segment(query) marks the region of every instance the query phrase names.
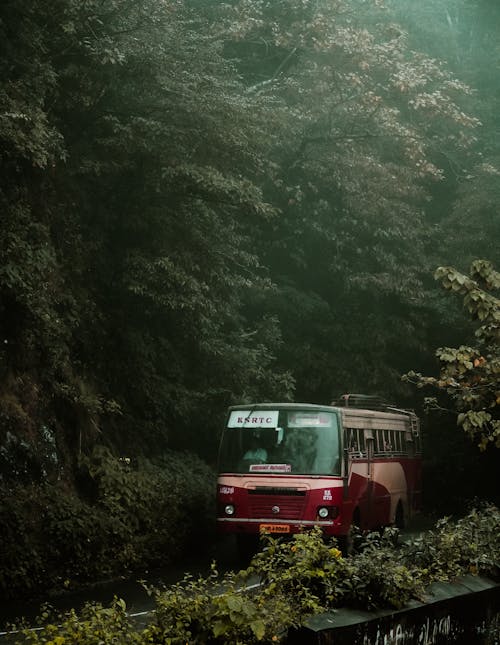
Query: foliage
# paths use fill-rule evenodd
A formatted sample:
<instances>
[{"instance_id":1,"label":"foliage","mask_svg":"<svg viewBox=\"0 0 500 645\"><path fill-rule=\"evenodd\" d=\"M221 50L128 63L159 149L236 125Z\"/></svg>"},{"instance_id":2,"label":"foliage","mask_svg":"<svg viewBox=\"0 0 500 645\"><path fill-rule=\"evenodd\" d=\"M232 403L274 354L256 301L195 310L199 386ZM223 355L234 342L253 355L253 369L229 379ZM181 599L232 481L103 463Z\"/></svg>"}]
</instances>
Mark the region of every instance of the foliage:
<instances>
[{"instance_id":1,"label":"foliage","mask_svg":"<svg viewBox=\"0 0 500 645\"><path fill-rule=\"evenodd\" d=\"M266 536L264 549L254 557L247 571L247 575L257 574L262 581L263 585L262 594L264 598L282 594L288 598L292 609L300 614L316 613L326 606L335 604L339 596L338 585L347 572L346 564L339 549L333 544L328 544L323 540L321 530L317 528L309 532L296 535L291 542L284 542Z\"/></svg>"},{"instance_id":2,"label":"foliage","mask_svg":"<svg viewBox=\"0 0 500 645\"><path fill-rule=\"evenodd\" d=\"M252 561L245 575L258 574L264 586L262 592L263 596L279 593L287 594L292 606L300 617L341 606L351 606L371 609L375 607L388 606L399 608L411 599L423 596L423 586L410 563L394 549L394 536L389 529L384 535L370 534L356 541L356 550L352 557L343 557L334 540L329 543L325 542L321 530L316 528L309 532L294 536L292 542L282 542L266 537L267 545Z\"/></svg>"},{"instance_id":3,"label":"foliage","mask_svg":"<svg viewBox=\"0 0 500 645\"><path fill-rule=\"evenodd\" d=\"M4 597L17 597L56 587L74 587L95 579L117 576L140 568L169 563L193 546L193 540L199 541L201 535L208 541L212 527L214 474L202 461L192 455L168 453L152 462L142 459L134 463L128 458L116 459L107 450L99 449L82 466L80 473L80 488L85 492L81 497L61 482L57 485L20 486L13 489L3 486L0 516L4 529L0 568L0 589Z\"/></svg>"},{"instance_id":4,"label":"foliage","mask_svg":"<svg viewBox=\"0 0 500 645\"><path fill-rule=\"evenodd\" d=\"M115 599L109 608L96 604L87 604L79 616L73 609L62 615L55 615L49 607L44 611L41 618L46 625L43 630L39 632L27 629L22 631L23 641L32 645L39 645L43 643L49 643L53 645L74 645L81 643L92 645L139 645L145 642L141 634L132 627L131 621L127 614L125 602L121 599Z\"/></svg>"},{"instance_id":5,"label":"foliage","mask_svg":"<svg viewBox=\"0 0 500 645\"><path fill-rule=\"evenodd\" d=\"M14 380L20 377L36 383L42 404L30 413L36 425L45 423L57 428L59 450L71 457L63 466L71 472L77 451L90 452L101 431L116 445L137 444L138 427L146 454L166 445L184 447L203 412L206 421L195 430L200 452L208 451L223 408L235 399L258 398L264 389L281 399L290 396L292 376L272 363L281 339L276 319L271 315L252 325L245 319L244 296L251 288L267 289L271 286L250 238L251 230L277 213L264 199L258 181L266 165L265 156L273 140L267 129L274 118L268 102L246 96L233 67L221 54L221 42L209 35L205 17L181 3L113 1L106 9L97 1L58 0L56 7L26 0L3 3L0 12L2 35L2 79L0 122L2 182L0 201L5 216L0 239L0 289L2 378ZM23 433L8 418L0 428L2 442L8 430Z\"/></svg>"},{"instance_id":6,"label":"foliage","mask_svg":"<svg viewBox=\"0 0 500 645\"><path fill-rule=\"evenodd\" d=\"M481 508L471 510L465 517L455 521L450 518L444 518L437 523L434 529L411 541L405 546L404 557L408 562L412 562L419 577L425 585L435 580L448 580L468 572L497 579L500 571L500 546L499 537L500 515L498 509L492 505L484 504Z\"/></svg>"},{"instance_id":7,"label":"foliage","mask_svg":"<svg viewBox=\"0 0 500 645\"><path fill-rule=\"evenodd\" d=\"M442 282L444 288L462 295L464 306L477 326L475 333L475 347L461 346L455 349L446 347L436 350L436 356L441 363L440 377L425 377L412 371L406 375L406 379L416 383L420 387L429 385L448 393L458 413L457 422L470 437L478 442L480 449L485 450L490 444L500 448L500 420L498 416L498 407L500 403L500 300L492 294L500 288L500 274L494 270L491 263L483 260L477 260L471 265L470 278L450 267L441 267L436 270L435 277ZM437 405L436 400L431 400L430 405Z\"/></svg>"},{"instance_id":8,"label":"foliage","mask_svg":"<svg viewBox=\"0 0 500 645\"><path fill-rule=\"evenodd\" d=\"M349 606L360 606L366 609L388 606L398 609L404 607L410 600L415 598L422 599L424 595L424 586L411 560L394 551L394 536L395 529L386 529L383 535L369 534L358 547L359 552L353 557L342 585L342 597L343 603Z\"/></svg>"},{"instance_id":9,"label":"foliage","mask_svg":"<svg viewBox=\"0 0 500 645\"><path fill-rule=\"evenodd\" d=\"M500 512L493 506L484 506L453 523L449 518L438 521L435 529L394 549L393 534L366 536L358 554L345 559L333 544L325 544L319 529L294 536L291 541L279 541L269 536L265 537L262 551L254 557L249 568L237 574L219 575L214 564L208 577L194 579L188 576L183 581L163 590L150 588L156 604L155 616L151 624L141 631L137 631L126 616L124 601L115 601L109 609L90 606L79 619L72 612L59 621L59 627L51 623L40 632L30 632L26 634L29 643L51 642L60 645L76 642L93 642L98 637L102 643L155 643L169 645L185 643L200 644L241 644L286 642L287 629L299 626L310 614L341 606L402 608L411 598L424 599L432 582L452 579L467 573L497 577L500 572ZM260 576L261 587L245 592L245 584L256 575Z\"/></svg>"},{"instance_id":10,"label":"foliage","mask_svg":"<svg viewBox=\"0 0 500 645\"><path fill-rule=\"evenodd\" d=\"M397 529L387 529L382 535L375 533L365 535L361 541L356 541L356 552L350 557L343 557L334 544L325 542L320 529L316 528L309 532L294 536L292 541L282 541L266 536L263 550L255 556L244 575L259 575L263 585L262 594L285 593L300 615L340 606L355 606L364 608L385 607L400 608L413 598L424 599L431 582L451 579L467 573L498 577L500 570L500 512L496 507L486 504L458 520L447 518L439 521L434 530L425 532L418 538L408 540L397 546Z\"/></svg>"},{"instance_id":11,"label":"foliage","mask_svg":"<svg viewBox=\"0 0 500 645\"><path fill-rule=\"evenodd\" d=\"M297 1L210 3L114 0L106 10L99 1L59 0L50 10L43 1L6 1L0 11L2 35L0 122L2 179L0 199L5 217L0 239L1 374L7 384L20 378L37 386L41 403L29 413L37 425L56 427L64 468L73 469L77 452L89 453L101 432L114 444L133 444L155 453L159 444L185 448L188 443L213 459L216 433L224 408L235 401L292 398L295 384L298 398L323 401L347 387L407 395L397 375L429 345L427 321L441 313L424 302L425 276L435 228L427 207L435 186L450 171L444 156L471 155L469 166L482 164L471 152L480 125L470 87L415 43L380 3L349 0L309 4ZM0 425L0 441L8 430L23 433L11 417ZM495 177L483 173L481 181L491 187Z\"/></svg>"},{"instance_id":12,"label":"foliage","mask_svg":"<svg viewBox=\"0 0 500 645\"><path fill-rule=\"evenodd\" d=\"M279 220L271 220L262 235L265 257L278 288L263 295L257 302L257 312L279 312L285 343L278 356L297 378L298 399L323 401L347 389L378 391L397 400L408 394L398 378L409 355L422 355L428 345L425 331L436 312L434 303L426 304L426 272L436 230L429 204L437 185L448 182L449 156L465 158L472 150L480 121L467 110L472 107L472 90L425 50L413 48L409 32L395 24L394 14L380 3L348 1L308 4L291 0L272 3L233 2L233 26L226 49L237 58L251 95L278 97L285 104L281 137L265 193L283 212Z\"/></svg>"},{"instance_id":13,"label":"foliage","mask_svg":"<svg viewBox=\"0 0 500 645\"><path fill-rule=\"evenodd\" d=\"M155 621L147 631L146 641L156 643L183 643L187 642L195 644L275 642L280 640L279 636L297 620L295 613L290 611L288 597L280 593L264 598L260 593L254 594L242 593L237 586L238 579L231 574L225 575L221 581L216 570L213 566L211 575L207 578L192 579L188 578L164 591L150 590L155 596L156 604ZM215 591L215 583L225 589L219 593Z\"/></svg>"},{"instance_id":14,"label":"foliage","mask_svg":"<svg viewBox=\"0 0 500 645\"><path fill-rule=\"evenodd\" d=\"M422 533L419 537L407 540L396 549L391 545L393 537L389 532L381 536L369 533L359 551L349 562L350 566L344 585L342 599L344 604L369 608L387 606L398 608L404 607L412 598L423 600L429 594L429 586L436 581L449 581L468 573L497 578L500 572L500 542L499 538L500 512L495 506L484 504L481 508L472 510L465 516L457 520L446 518L438 521L434 529Z\"/></svg>"},{"instance_id":15,"label":"foliage","mask_svg":"<svg viewBox=\"0 0 500 645\"><path fill-rule=\"evenodd\" d=\"M431 265L462 262L477 246L496 254L498 185L498 92L492 56L498 55L498 7L479 0L363 0L305 1L87 0L4 0L0 7L0 209L0 466L9 550L5 570L12 590L110 572L156 560L163 549L173 553L200 507L207 509L207 471L184 456L147 461L168 448L191 449L213 461L225 407L238 401L300 399L325 403L342 391L373 391L402 402L414 395L398 376L411 365L424 371L431 348L456 341L462 323L445 300L433 294L426 279ZM442 351L443 378L426 380L452 396L464 429L484 447L499 441L496 398L489 396L498 373L497 346L487 334L469 347ZM481 280L494 274L483 264L470 291L472 314L494 310L491 291L481 289ZM316 580L301 602L313 606L330 593ZM470 285L447 268L442 278L464 296ZM130 466L94 449L99 443L110 447L113 454L134 455ZM296 588L303 571L294 564L283 587ZM44 534L54 543L53 556L40 540ZM117 556L107 570L103 560L112 552ZM480 329L491 326L487 312Z\"/></svg>"},{"instance_id":16,"label":"foliage","mask_svg":"<svg viewBox=\"0 0 500 645\"><path fill-rule=\"evenodd\" d=\"M387 0L386 4L394 14L395 18L407 31L412 47L423 50L436 59L445 60L451 69L475 89L470 103L483 126L476 130L477 141L473 148L479 153L476 159L468 155L452 154L450 150L443 150L443 162L449 169L447 181L435 194L436 205L431 206L437 227L436 236L446 235L446 246L435 250L435 264L449 263L463 269L478 257L487 257L498 262L498 225L497 208L500 184L498 170L499 149L498 138L490 135L498 126L498 81L492 61L498 59L499 51L497 35L500 22L500 8L497 3L465 0L423 0L419 2Z\"/></svg>"},{"instance_id":17,"label":"foliage","mask_svg":"<svg viewBox=\"0 0 500 645\"><path fill-rule=\"evenodd\" d=\"M228 404L253 400L303 400L325 402L345 390L378 392L401 403L413 393L398 377L410 364L423 371L430 348L443 344L445 326L457 327L457 316L427 285L428 267L465 257L477 242L494 252L499 152L493 132L500 113L491 56L497 51L498 8L478 0L405 2L401 0L266 1L66 0L5 0L0 7L0 210L0 466L13 526L33 531L22 538L34 553L32 564L17 550L19 580L41 583L46 554L35 538L46 530L74 540L53 537L58 551L84 578L92 565L81 539L102 555L110 545L104 537L114 534L118 560L131 567L172 541L169 520L183 536L181 509L146 481L168 484L181 497L182 477L177 459L164 463L165 477L146 459L172 448L193 450L213 461L224 410ZM462 419L465 429L481 439L488 413L495 424L491 402L475 398ZM474 379L495 371L494 363L479 346L457 361L473 363ZM111 447L113 453L138 456L131 468L93 450L97 443ZM37 495L55 502L46 528ZM41 487L30 502L33 514L28 520L23 512L31 482ZM147 515L158 499L166 517ZM88 504L99 514L94 527L85 510ZM436 38L436 25L445 28L450 39ZM466 372L454 380L465 387ZM143 504L133 493L143 490Z\"/></svg>"},{"instance_id":18,"label":"foliage","mask_svg":"<svg viewBox=\"0 0 500 645\"><path fill-rule=\"evenodd\" d=\"M2 230L0 280L0 375L10 397L18 380L39 391L38 404L27 412L35 426L48 425L56 429L63 470L73 470L78 452L90 453L101 432L111 444L155 452L159 446L187 447L214 458L216 433L225 407L237 401L292 398L323 401L347 388L378 391L395 400L408 393L397 375L430 346L429 327L442 312L433 300L425 302L425 275L436 247L446 253L447 230L437 230L431 204L436 188L455 176L448 159L466 159L458 178L474 174L473 193L496 195L494 153L485 159L474 154L482 113L468 84L427 51L430 40L395 24L396 7L355 0L206 3L115 0L105 9L99 1L58 0L52 9L39 0L5 1L0 11L2 86L0 104ZM8 431L23 435L22 425L14 415L1 419L0 442Z\"/></svg>"}]
</instances>

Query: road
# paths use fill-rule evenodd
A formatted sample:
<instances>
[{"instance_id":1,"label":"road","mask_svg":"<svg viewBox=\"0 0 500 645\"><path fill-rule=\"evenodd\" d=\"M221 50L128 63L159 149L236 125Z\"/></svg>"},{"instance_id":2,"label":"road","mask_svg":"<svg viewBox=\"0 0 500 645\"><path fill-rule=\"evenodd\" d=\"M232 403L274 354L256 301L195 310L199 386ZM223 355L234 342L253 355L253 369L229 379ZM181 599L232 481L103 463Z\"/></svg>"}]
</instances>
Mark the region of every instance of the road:
<instances>
[{"instance_id":1,"label":"road","mask_svg":"<svg viewBox=\"0 0 500 645\"><path fill-rule=\"evenodd\" d=\"M132 578L99 583L75 592L64 592L39 601L25 602L13 602L5 601L0 604L0 636L4 636L23 616L31 625L41 613L42 606L48 603L58 611L63 612L72 608L79 610L86 602L96 602L108 606L116 596L125 600L129 614L140 616L152 610L154 603L145 590L142 583L143 580L149 585L164 586L180 581L187 574L204 576L210 572L211 561L215 560L221 572L239 568L239 561L234 541L229 538L219 538L212 553L205 553L161 569L146 571Z\"/></svg>"}]
</instances>

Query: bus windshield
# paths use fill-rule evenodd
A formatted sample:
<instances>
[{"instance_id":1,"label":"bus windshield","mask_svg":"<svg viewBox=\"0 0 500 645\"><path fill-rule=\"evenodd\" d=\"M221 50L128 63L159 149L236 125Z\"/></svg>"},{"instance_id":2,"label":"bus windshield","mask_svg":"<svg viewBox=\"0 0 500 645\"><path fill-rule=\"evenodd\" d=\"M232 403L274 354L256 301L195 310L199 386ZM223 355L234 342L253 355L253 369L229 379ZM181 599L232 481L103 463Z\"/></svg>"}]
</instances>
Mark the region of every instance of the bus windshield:
<instances>
[{"instance_id":1,"label":"bus windshield","mask_svg":"<svg viewBox=\"0 0 500 645\"><path fill-rule=\"evenodd\" d=\"M337 413L312 410L246 410L232 410L222 438L219 468L220 472L274 474L340 475L339 432Z\"/></svg>"}]
</instances>

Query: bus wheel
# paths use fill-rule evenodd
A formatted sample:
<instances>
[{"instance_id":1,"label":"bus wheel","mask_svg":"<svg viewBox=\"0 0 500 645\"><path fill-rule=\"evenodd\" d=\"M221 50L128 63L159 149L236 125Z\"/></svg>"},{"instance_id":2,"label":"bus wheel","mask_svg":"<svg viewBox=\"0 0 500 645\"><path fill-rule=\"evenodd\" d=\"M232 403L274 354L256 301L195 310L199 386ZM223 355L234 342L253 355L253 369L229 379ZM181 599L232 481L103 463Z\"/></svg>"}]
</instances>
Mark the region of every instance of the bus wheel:
<instances>
[{"instance_id":1,"label":"bus wheel","mask_svg":"<svg viewBox=\"0 0 500 645\"><path fill-rule=\"evenodd\" d=\"M248 563L251 559L257 552L259 549L259 535L245 534L236 535L237 548L240 562L244 563Z\"/></svg>"}]
</instances>

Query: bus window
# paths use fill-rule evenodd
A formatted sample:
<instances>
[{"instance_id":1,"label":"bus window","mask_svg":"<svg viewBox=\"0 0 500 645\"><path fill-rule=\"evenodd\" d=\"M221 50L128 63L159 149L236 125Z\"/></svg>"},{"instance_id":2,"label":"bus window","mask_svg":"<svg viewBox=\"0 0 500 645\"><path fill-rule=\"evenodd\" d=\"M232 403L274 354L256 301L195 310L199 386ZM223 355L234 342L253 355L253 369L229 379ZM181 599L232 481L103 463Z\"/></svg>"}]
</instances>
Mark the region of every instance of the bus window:
<instances>
[{"instance_id":1,"label":"bus window","mask_svg":"<svg viewBox=\"0 0 500 645\"><path fill-rule=\"evenodd\" d=\"M365 450L365 446L364 433L362 429L351 428L346 430L346 437L348 437L348 441L345 442L347 446L350 454L353 458L362 458Z\"/></svg>"},{"instance_id":2,"label":"bus window","mask_svg":"<svg viewBox=\"0 0 500 645\"><path fill-rule=\"evenodd\" d=\"M328 475L340 473L339 427L336 413L297 411L282 411L273 413L269 416L271 420L267 426L254 424L251 419L247 422L248 411L235 412L230 419L223 435L220 452L220 466L222 471L238 473L290 472L296 474Z\"/></svg>"},{"instance_id":3,"label":"bus window","mask_svg":"<svg viewBox=\"0 0 500 645\"><path fill-rule=\"evenodd\" d=\"M291 471L295 473L328 474L339 472L340 467L337 420L335 415L325 414L322 422L318 423L313 419L303 414L292 412L288 416L282 449L277 457L277 461L283 461L291 464Z\"/></svg>"},{"instance_id":4,"label":"bus window","mask_svg":"<svg viewBox=\"0 0 500 645\"><path fill-rule=\"evenodd\" d=\"M393 433L389 430L384 430L383 432L384 438L384 442L383 449L384 453L392 453L394 449L393 437L392 436Z\"/></svg>"}]
</instances>

